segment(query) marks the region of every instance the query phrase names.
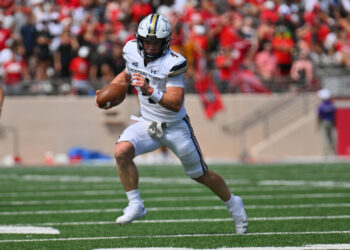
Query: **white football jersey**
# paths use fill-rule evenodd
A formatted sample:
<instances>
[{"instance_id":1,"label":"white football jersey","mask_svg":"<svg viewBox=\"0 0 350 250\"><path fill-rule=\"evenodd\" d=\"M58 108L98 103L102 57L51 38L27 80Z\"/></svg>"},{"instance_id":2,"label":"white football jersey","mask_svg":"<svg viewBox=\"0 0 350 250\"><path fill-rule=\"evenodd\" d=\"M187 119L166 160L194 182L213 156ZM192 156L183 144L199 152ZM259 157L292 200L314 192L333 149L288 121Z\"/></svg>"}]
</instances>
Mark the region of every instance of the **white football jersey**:
<instances>
[{"instance_id":1,"label":"white football jersey","mask_svg":"<svg viewBox=\"0 0 350 250\"><path fill-rule=\"evenodd\" d=\"M187 68L187 61L183 56L169 49L165 55L155 60L148 63L146 67L144 64L144 59L138 52L136 39L127 42L123 49L123 55L126 62L126 70L128 74L138 73L149 80L150 86L158 89L165 93L168 86L173 86L185 88L185 84L184 73ZM142 94L141 90L137 86L138 95L140 103L141 115L147 120L161 122L172 122L180 120L184 118L186 114L184 103L179 112L175 112L168 109L155 102L148 97Z\"/></svg>"}]
</instances>

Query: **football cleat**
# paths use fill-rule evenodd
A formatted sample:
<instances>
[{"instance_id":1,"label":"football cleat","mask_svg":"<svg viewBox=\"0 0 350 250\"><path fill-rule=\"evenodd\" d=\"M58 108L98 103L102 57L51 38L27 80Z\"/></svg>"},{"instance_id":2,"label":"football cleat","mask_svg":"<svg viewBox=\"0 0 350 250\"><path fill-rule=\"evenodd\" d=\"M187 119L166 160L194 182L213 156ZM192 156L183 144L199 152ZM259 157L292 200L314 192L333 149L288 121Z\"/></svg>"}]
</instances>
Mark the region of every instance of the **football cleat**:
<instances>
[{"instance_id":1,"label":"football cleat","mask_svg":"<svg viewBox=\"0 0 350 250\"><path fill-rule=\"evenodd\" d=\"M236 232L238 234L243 234L247 232L248 226L248 218L244 208L243 202L240 196L234 196L234 208L232 213L231 211L231 214L235 224Z\"/></svg>"},{"instance_id":2,"label":"football cleat","mask_svg":"<svg viewBox=\"0 0 350 250\"><path fill-rule=\"evenodd\" d=\"M135 220L143 218L146 214L146 210L143 205L144 204L134 204L127 206L123 211L124 214L116 219L116 224L122 225L131 223Z\"/></svg>"}]
</instances>

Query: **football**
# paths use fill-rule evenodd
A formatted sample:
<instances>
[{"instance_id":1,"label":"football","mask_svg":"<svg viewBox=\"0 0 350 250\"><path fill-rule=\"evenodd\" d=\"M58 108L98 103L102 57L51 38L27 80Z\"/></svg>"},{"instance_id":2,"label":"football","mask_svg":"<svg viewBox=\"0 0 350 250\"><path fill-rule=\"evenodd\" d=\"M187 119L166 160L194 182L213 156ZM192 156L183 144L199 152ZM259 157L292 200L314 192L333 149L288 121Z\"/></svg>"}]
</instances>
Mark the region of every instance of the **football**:
<instances>
[{"instance_id":1,"label":"football","mask_svg":"<svg viewBox=\"0 0 350 250\"><path fill-rule=\"evenodd\" d=\"M100 90L101 91L97 94L96 101L96 102L100 108L108 108L119 105L121 103L122 103L126 96L126 85L120 84L108 84Z\"/></svg>"}]
</instances>

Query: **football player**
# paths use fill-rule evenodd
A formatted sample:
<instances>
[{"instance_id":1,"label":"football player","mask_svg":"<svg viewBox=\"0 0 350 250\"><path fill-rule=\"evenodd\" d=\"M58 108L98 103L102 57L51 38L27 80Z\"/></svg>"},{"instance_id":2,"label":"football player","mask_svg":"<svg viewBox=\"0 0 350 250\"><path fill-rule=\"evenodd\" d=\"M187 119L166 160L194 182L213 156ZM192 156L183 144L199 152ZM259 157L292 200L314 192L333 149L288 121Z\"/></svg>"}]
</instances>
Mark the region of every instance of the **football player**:
<instances>
[{"instance_id":1,"label":"football player","mask_svg":"<svg viewBox=\"0 0 350 250\"><path fill-rule=\"evenodd\" d=\"M180 160L187 175L196 181L206 186L216 194L225 204L234 221L237 233L246 233L248 224L247 217L241 198L232 194L222 177L207 168L184 105L184 95L185 81L184 76L187 66L187 61L183 56L173 51L169 47L171 36L171 27L169 21L163 16L159 14L150 14L139 23L136 34L136 39L127 42L123 49L123 53L126 63L126 69L115 77L110 84L122 84L126 85L130 83L137 89L140 103L141 117L132 117L137 121L125 129L118 140L115 149L115 156L119 176L126 193L129 203L123 211L125 213L116 219L116 224L127 224L146 215L146 210L138 188L139 176L133 158L139 155L156 150L163 145L171 149Z\"/></svg>"}]
</instances>

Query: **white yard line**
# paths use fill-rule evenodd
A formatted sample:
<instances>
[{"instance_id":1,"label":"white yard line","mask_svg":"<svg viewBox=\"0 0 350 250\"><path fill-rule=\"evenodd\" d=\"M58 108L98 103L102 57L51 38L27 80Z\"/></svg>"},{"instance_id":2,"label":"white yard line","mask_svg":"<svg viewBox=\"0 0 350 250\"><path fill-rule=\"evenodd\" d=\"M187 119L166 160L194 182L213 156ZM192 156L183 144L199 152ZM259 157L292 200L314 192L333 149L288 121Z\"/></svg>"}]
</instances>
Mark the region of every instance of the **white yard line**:
<instances>
[{"instance_id":1,"label":"white yard line","mask_svg":"<svg viewBox=\"0 0 350 250\"><path fill-rule=\"evenodd\" d=\"M279 217L253 217L249 218L249 221L274 221L297 220L323 220L346 219L350 219L350 215L337 215L333 216L301 216ZM172 219L150 220L136 220L132 223L138 224L157 223L188 223L215 222L219 222L232 221L232 218L209 218L205 219ZM83 221L79 222L56 222L36 223L32 223L28 225L45 226L64 226L87 225L100 225L115 224L115 221ZM10 226L23 226L26 224L16 224Z\"/></svg>"},{"instance_id":2,"label":"white yard line","mask_svg":"<svg viewBox=\"0 0 350 250\"><path fill-rule=\"evenodd\" d=\"M272 246L266 247L243 247L215 248L215 250L335 250L350 249L350 244L314 244L312 245L296 246L276 247ZM165 247L160 248L154 247L149 248L127 248L129 250L193 250L193 248L180 248ZM126 248L98 248L100 249L93 249L96 250L126 250ZM205 250L214 250L212 249L202 249Z\"/></svg>"},{"instance_id":3,"label":"white yard line","mask_svg":"<svg viewBox=\"0 0 350 250\"><path fill-rule=\"evenodd\" d=\"M258 182L258 185L267 186L296 186L305 185L319 187L334 187L336 186L346 188L350 188L350 182L332 181L334 180L322 181L314 181L296 180L263 180Z\"/></svg>"},{"instance_id":4,"label":"white yard line","mask_svg":"<svg viewBox=\"0 0 350 250\"><path fill-rule=\"evenodd\" d=\"M66 191L48 191L42 192L43 187L40 188L36 187L36 192L21 191L15 192L0 192L0 197L25 197L54 196L74 196L78 195L80 196L103 195L112 195L125 194L124 190L110 189L88 191L84 190ZM315 190L315 188L322 188L320 187L287 187L279 187L275 186L273 187L265 186L260 187L229 187L235 192L246 192L279 191L302 191ZM177 188L155 189L142 189L142 194L147 194L170 193L201 193L207 190L203 188L193 188L189 189L187 188ZM51 187L45 186L44 189L47 190L58 190L62 186L55 186ZM26 190L33 190L33 187L24 186ZM72 189L72 187L63 185L64 189ZM97 188L96 186L85 187L87 189ZM340 188L342 187L335 186L334 189Z\"/></svg>"},{"instance_id":5,"label":"white yard line","mask_svg":"<svg viewBox=\"0 0 350 250\"><path fill-rule=\"evenodd\" d=\"M350 234L350 231L315 231L311 232L307 231L305 232L266 232L248 233L243 235L241 234L229 233L207 234L186 234L164 235L155 235L123 236L99 237L82 237L62 238L40 239L27 239L5 240L0 240L0 243L21 242L37 242L60 241L75 241L96 240L108 240L129 239L162 238L181 238L204 237L234 237L232 236L241 237L257 236L270 235L302 235L309 234L307 235L315 234L313 235L336 234Z\"/></svg>"},{"instance_id":6,"label":"white yard line","mask_svg":"<svg viewBox=\"0 0 350 250\"><path fill-rule=\"evenodd\" d=\"M120 199L92 199L58 200L41 200L19 201L12 201L0 202L0 205L22 206L25 205L37 205L68 204L83 204L106 203L126 203L125 197ZM297 194L275 195L242 195L243 200L257 200L278 199L292 199L315 198L319 199L328 198L337 198L350 197L350 193L314 193L310 194ZM219 200L216 196L213 195L209 196L185 197L164 197L144 198L144 202L158 202L181 201L202 201Z\"/></svg>"},{"instance_id":7,"label":"white yard line","mask_svg":"<svg viewBox=\"0 0 350 250\"><path fill-rule=\"evenodd\" d=\"M107 189L109 190L98 190L88 191L84 190L78 191L65 191L39 192L18 192L0 193L0 197L16 197L20 196L27 197L36 196L34 197L43 196L74 196L78 195L80 196L103 195L116 195L120 194L125 195L125 191L123 190ZM193 188L189 189L143 189L142 192L144 194L170 193L197 193L205 191L203 190L205 189L197 188ZM91 189L87 187L86 189Z\"/></svg>"},{"instance_id":8,"label":"white yard line","mask_svg":"<svg viewBox=\"0 0 350 250\"><path fill-rule=\"evenodd\" d=\"M55 229L51 227L47 227L27 226L17 226L11 225L9 226L0 226L0 234L58 234L60 233L59 230Z\"/></svg>"},{"instance_id":9,"label":"white yard line","mask_svg":"<svg viewBox=\"0 0 350 250\"><path fill-rule=\"evenodd\" d=\"M109 209L87 209L65 210L50 210L28 211L19 211L15 212L7 211L0 212L0 215L4 216L15 215L29 215L33 214L37 215L42 214L66 214L89 213L109 213L120 212L124 209L120 208L113 208ZM295 208L297 209L302 208L319 208L328 207L326 208L333 207L350 207L350 203L327 203L323 204L306 204L284 205L248 205L244 207L247 209L286 209ZM222 206L207 206L193 207L154 207L146 208L148 212L157 211L182 211L203 210L226 210L226 207Z\"/></svg>"},{"instance_id":10,"label":"white yard line","mask_svg":"<svg viewBox=\"0 0 350 250\"><path fill-rule=\"evenodd\" d=\"M33 181L38 182L60 182L67 183L65 182L80 183L119 183L119 179L115 176L111 177L107 176L87 176L65 175L39 175L41 174L34 175L26 174L28 175L4 174L0 176L0 179L9 180ZM350 182L327 180L329 181L299 180L263 180L258 182L258 185L267 186L297 186L304 185L311 186L332 187L336 186L339 187L350 188ZM140 177L140 183L165 184L173 183L178 184L197 185L194 181L189 178L185 177L172 177L174 178L166 177L159 178L153 177ZM230 185L240 185L251 184L251 180L245 179L227 179L226 182ZM316 175L313 177L317 177Z\"/></svg>"},{"instance_id":11,"label":"white yard line","mask_svg":"<svg viewBox=\"0 0 350 250\"><path fill-rule=\"evenodd\" d=\"M120 182L116 174L114 177L104 176L89 176L67 175L47 175L35 174L37 175L30 174L25 175L2 175L1 179L7 180L12 179L24 181L47 182L62 182L85 183L104 183L109 182L114 183L118 183ZM167 184L171 183L175 184L179 184L198 185L197 183L189 178L185 177L164 177L160 178L152 177L140 177L140 182L142 183L163 184ZM246 184L250 184L251 182L250 180L242 179L230 179L226 182L233 185L235 184L239 185Z\"/></svg>"}]
</instances>

